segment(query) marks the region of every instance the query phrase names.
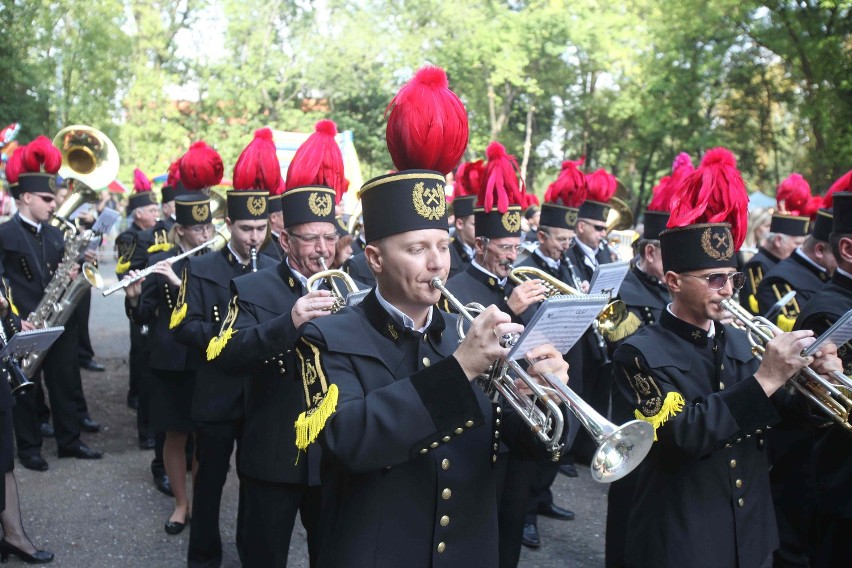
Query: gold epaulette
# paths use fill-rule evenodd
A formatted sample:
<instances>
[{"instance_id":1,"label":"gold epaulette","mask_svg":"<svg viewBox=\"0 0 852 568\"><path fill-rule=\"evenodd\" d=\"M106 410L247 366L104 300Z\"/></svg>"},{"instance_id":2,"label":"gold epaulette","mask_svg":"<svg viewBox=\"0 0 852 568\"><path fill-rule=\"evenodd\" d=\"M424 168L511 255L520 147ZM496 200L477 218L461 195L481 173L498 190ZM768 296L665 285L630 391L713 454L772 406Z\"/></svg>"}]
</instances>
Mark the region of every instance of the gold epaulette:
<instances>
[{"instance_id":1,"label":"gold epaulette","mask_svg":"<svg viewBox=\"0 0 852 568\"><path fill-rule=\"evenodd\" d=\"M153 254L159 252L166 252L171 250L175 246L172 244L167 242L165 243L159 243L151 245L147 250L148 254Z\"/></svg>"},{"instance_id":2,"label":"gold epaulette","mask_svg":"<svg viewBox=\"0 0 852 568\"><path fill-rule=\"evenodd\" d=\"M169 329L173 329L181 323L185 317L187 312L186 295L186 291L188 276L186 267L182 272L181 286L178 295L177 302L171 314L170 320Z\"/></svg>"},{"instance_id":3,"label":"gold epaulette","mask_svg":"<svg viewBox=\"0 0 852 568\"><path fill-rule=\"evenodd\" d=\"M749 309L753 314L759 313L759 308L756 296L752 295L750 295L748 299L748 303Z\"/></svg>"},{"instance_id":4,"label":"gold epaulette","mask_svg":"<svg viewBox=\"0 0 852 568\"><path fill-rule=\"evenodd\" d=\"M683 396L679 393L675 391L667 393L659 411L652 416L646 416L637 409L633 412L637 419L650 423L654 428L654 441L658 440L656 430L682 410L685 403Z\"/></svg>"},{"instance_id":5,"label":"gold epaulette","mask_svg":"<svg viewBox=\"0 0 852 568\"><path fill-rule=\"evenodd\" d=\"M311 443L315 442L330 416L335 412L337 406L339 394L338 387L334 384L329 384L322 364L319 347L301 337L296 347L296 353L299 360L307 410L299 415L295 423L296 445L299 450L306 450Z\"/></svg>"},{"instance_id":6,"label":"gold epaulette","mask_svg":"<svg viewBox=\"0 0 852 568\"><path fill-rule=\"evenodd\" d=\"M116 274L122 276L127 273L130 268L131 263L129 259L125 260L120 257L116 265Z\"/></svg>"},{"instance_id":7,"label":"gold epaulette","mask_svg":"<svg viewBox=\"0 0 852 568\"><path fill-rule=\"evenodd\" d=\"M210 339L206 351L207 361L211 361L220 355L222 351L235 332L233 326L236 320L239 309L237 305L238 297L235 296L230 299L227 315L223 321L218 335Z\"/></svg>"}]
</instances>

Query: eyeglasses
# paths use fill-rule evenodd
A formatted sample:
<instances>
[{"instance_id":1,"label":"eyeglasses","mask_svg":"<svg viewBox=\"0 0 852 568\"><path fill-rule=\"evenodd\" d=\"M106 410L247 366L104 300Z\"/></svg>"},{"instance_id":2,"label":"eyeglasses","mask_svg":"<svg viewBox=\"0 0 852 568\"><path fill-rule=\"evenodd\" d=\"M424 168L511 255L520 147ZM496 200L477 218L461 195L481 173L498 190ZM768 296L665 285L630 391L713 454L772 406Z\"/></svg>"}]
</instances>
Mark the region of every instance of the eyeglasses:
<instances>
[{"instance_id":1,"label":"eyeglasses","mask_svg":"<svg viewBox=\"0 0 852 568\"><path fill-rule=\"evenodd\" d=\"M545 231L541 231L547 236L545 237L552 239L562 246L569 243L573 237L565 236L557 238Z\"/></svg>"},{"instance_id":2,"label":"eyeglasses","mask_svg":"<svg viewBox=\"0 0 852 568\"><path fill-rule=\"evenodd\" d=\"M494 245L501 253L507 254L513 252L518 253L523 250L523 246L519 245L500 244L488 242Z\"/></svg>"},{"instance_id":3,"label":"eyeglasses","mask_svg":"<svg viewBox=\"0 0 852 568\"><path fill-rule=\"evenodd\" d=\"M55 197L51 195L36 194L32 194L34 195L42 200L43 202L48 203L52 203L55 201Z\"/></svg>"},{"instance_id":4,"label":"eyeglasses","mask_svg":"<svg viewBox=\"0 0 852 568\"><path fill-rule=\"evenodd\" d=\"M681 274L681 276L687 276L706 280L708 287L712 290L719 290L725 287L725 286L730 278L734 290L738 290L743 287L745 280L745 274L742 272L736 272L734 273L713 273L706 275Z\"/></svg>"},{"instance_id":5,"label":"eyeglasses","mask_svg":"<svg viewBox=\"0 0 852 568\"><path fill-rule=\"evenodd\" d=\"M210 225L195 225L188 227L189 231L195 234L202 234L207 232L211 232L214 228Z\"/></svg>"},{"instance_id":6,"label":"eyeglasses","mask_svg":"<svg viewBox=\"0 0 852 568\"><path fill-rule=\"evenodd\" d=\"M315 244L321 239L325 242L329 243L334 244L340 239L340 235L336 233L321 235L312 234L310 235L300 235L295 233L289 232L288 234L299 239L306 244Z\"/></svg>"},{"instance_id":7,"label":"eyeglasses","mask_svg":"<svg viewBox=\"0 0 852 568\"><path fill-rule=\"evenodd\" d=\"M592 223L589 224L598 232L603 232L607 230L607 229L606 225L590 224Z\"/></svg>"}]
</instances>

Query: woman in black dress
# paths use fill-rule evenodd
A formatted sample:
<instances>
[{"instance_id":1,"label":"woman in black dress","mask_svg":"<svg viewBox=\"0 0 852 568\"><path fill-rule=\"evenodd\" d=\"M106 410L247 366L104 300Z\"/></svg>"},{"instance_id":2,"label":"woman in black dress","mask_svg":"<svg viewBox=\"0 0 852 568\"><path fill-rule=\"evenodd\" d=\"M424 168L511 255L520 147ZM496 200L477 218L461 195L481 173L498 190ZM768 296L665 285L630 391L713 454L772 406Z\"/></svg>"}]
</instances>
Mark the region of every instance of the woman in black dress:
<instances>
[{"instance_id":1,"label":"woman in black dress","mask_svg":"<svg viewBox=\"0 0 852 568\"><path fill-rule=\"evenodd\" d=\"M189 261L188 257L173 261L174 257L199 246L212 238L214 230L211 221L209 196L199 193L176 196L175 205L176 222L170 231L171 250L155 253L149 259L148 267L153 267L153 274L127 288L127 312L135 323L149 326L151 382L150 391L150 426L153 431L166 433L163 455L164 465L174 493L176 507L163 527L168 534L178 534L184 529L191 516L190 503L187 493L185 447L193 426L191 419L191 404L199 355L196 350L189 350L175 340L170 329L181 319L182 289L180 277ZM131 271L131 278L137 272Z\"/></svg>"}]
</instances>

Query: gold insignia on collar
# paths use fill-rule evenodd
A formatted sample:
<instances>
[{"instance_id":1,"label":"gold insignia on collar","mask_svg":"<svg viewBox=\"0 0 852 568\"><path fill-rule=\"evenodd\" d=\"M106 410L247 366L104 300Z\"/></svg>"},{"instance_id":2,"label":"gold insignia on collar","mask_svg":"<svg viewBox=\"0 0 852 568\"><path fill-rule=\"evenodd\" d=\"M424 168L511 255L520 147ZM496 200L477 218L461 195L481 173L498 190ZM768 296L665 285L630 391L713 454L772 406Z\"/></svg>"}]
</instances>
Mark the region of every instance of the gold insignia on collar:
<instances>
[{"instance_id":1,"label":"gold insignia on collar","mask_svg":"<svg viewBox=\"0 0 852 568\"><path fill-rule=\"evenodd\" d=\"M332 212L333 203L330 195L326 194L321 194L318 192L312 192L309 197L308 202L309 208L314 215L321 217L327 216Z\"/></svg>"},{"instance_id":2,"label":"gold insignia on collar","mask_svg":"<svg viewBox=\"0 0 852 568\"><path fill-rule=\"evenodd\" d=\"M387 328L388 332L395 341L399 338L399 335L392 323L388 323Z\"/></svg>"},{"instance_id":3,"label":"gold insignia on collar","mask_svg":"<svg viewBox=\"0 0 852 568\"><path fill-rule=\"evenodd\" d=\"M288 278L288 283L291 289L295 287L295 283L293 278L292 276Z\"/></svg>"},{"instance_id":4,"label":"gold insignia on collar","mask_svg":"<svg viewBox=\"0 0 852 568\"><path fill-rule=\"evenodd\" d=\"M428 220L438 220L442 218L446 211L446 200L444 186L440 184L428 189L423 182L418 182L414 187L412 197L415 212L422 217Z\"/></svg>"},{"instance_id":5,"label":"gold insignia on collar","mask_svg":"<svg viewBox=\"0 0 852 568\"><path fill-rule=\"evenodd\" d=\"M502 222L503 226L507 231L512 233L516 232L520 230L521 224L521 216L519 211L507 211L502 217Z\"/></svg>"},{"instance_id":6,"label":"gold insignia on collar","mask_svg":"<svg viewBox=\"0 0 852 568\"><path fill-rule=\"evenodd\" d=\"M209 208L206 204L199 204L194 206L193 206L191 211L193 219L198 222L204 222L208 218Z\"/></svg>"},{"instance_id":7,"label":"gold insignia on collar","mask_svg":"<svg viewBox=\"0 0 852 568\"><path fill-rule=\"evenodd\" d=\"M701 245L704 252L710 257L716 260L726 260L731 258L734 253L733 237L729 228L724 227L722 233L716 232L714 233L712 228L708 227L702 234L701 241Z\"/></svg>"},{"instance_id":8,"label":"gold insignia on collar","mask_svg":"<svg viewBox=\"0 0 852 568\"><path fill-rule=\"evenodd\" d=\"M702 335L702 333L698 330L696 330L692 332L692 335L693 339L697 340L701 339Z\"/></svg>"},{"instance_id":9,"label":"gold insignia on collar","mask_svg":"<svg viewBox=\"0 0 852 568\"><path fill-rule=\"evenodd\" d=\"M246 204L248 212L253 216L259 216L266 212L267 204L266 198L262 196L256 197L248 197Z\"/></svg>"},{"instance_id":10,"label":"gold insignia on collar","mask_svg":"<svg viewBox=\"0 0 852 568\"><path fill-rule=\"evenodd\" d=\"M492 287L496 285L496 282L494 278L493 277L489 277L488 282L489 286L493 286Z\"/></svg>"}]
</instances>

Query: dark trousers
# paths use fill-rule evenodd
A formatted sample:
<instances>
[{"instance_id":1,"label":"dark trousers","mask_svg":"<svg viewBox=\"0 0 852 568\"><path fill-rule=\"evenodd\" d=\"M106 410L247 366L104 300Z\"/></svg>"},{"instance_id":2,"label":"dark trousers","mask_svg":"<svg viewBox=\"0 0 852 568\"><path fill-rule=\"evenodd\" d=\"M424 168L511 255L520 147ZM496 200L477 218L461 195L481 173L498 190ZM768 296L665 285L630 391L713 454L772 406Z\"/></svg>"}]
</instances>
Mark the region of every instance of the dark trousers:
<instances>
[{"instance_id":1,"label":"dark trousers","mask_svg":"<svg viewBox=\"0 0 852 568\"><path fill-rule=\"evenodd\" d=\"M81 389L77 357L77 329L76 320L73 316L66 324L65 330L44 358L41 371L48 394L57 445L61 448L69 448L78 444L80 435L79 416L75 396ZM18 397L13 412L18 455L33 455L41 453L42 439L38 414L36 388L27 393Z\"/></svg>"},{"instance_id":2,"label":"dark trousers","mask_svg":"<svg viewBox=\"0 0 852 568\"><path fill-rule=\"evenodd\" d=\"M316 566L320 548L319 535L321 496L320 486L312 487L300 484L272 483L244 477L240 480L243 487L245 532L243 568L285 568L287 564L291 537L297 513L301 515L301 521L306 530L310 562L310 566Z\"/></svg>"},{"instance_id":3,"label":"dark trousers","mask_svg":"<svg viewBox=\"0 0 852 568\"><path fill-rule=\"evenodd\" d=\"M165 439L165 432L157 432L155 435L155 448L154 446L155 455L151 463L151 470L154 480L165 475L166 474L163 459L163 450ZM190 435L189 440L193 439Z\"/></svg>"},{"instance_id":4,"label":"dark trousers","mask_svg":"<svg viewBox=\"0 0 852 568\"><path fill-rule=\"evenodd\" d=\"M505 471L501 494L498 498L499 562L500 568L515 568L518 564L521 550L523 530L529 499L531 477L538 471L538 462L523 461L509 454L501 454L498 459L498 463L505 461Z\"/></svg>"},{"instance_id":5,"label":"dark trousers","mask_svg":"<svg viewBox=\"0 0 852 568\"><path fill-rule=\"evenodd\" d=\"M193 518L190 527L190 535L188 551L188 566L192 568L211 567L215 568L221 565L222 557L222 546L219 524L221 498L229 467L230 458L236 444L238 462L239 450L239 441L242 433L243 419L237 421L221 422L197 422L195 433L196 456L198 461L198 467L193 488ZM237 523L237 547L241 557L243 548L243 492L241 484Z\"/></svg>"},{"instance_id":6,"label":"dark trousers","mask_svg":"<svg viewBox=\"0 0 852 568\"><path fill-rule=\"evenodd\" d=\"M817 554L813 566L817 568L839 568L847 566L852 555L852 519L832 516L822 516L818 525L818 533Z\"/></svg>"},{"instance_id":7,"label":"dark trousers","mask_svg":"<svg viewBox=\"0 0 852 568\"><path fill-rule=\"evenodd\" d=\"M148 426L150 373L149 363L150 353L147 343L147 337L142 334L142 327L130 322L129 387L128 397L134 395L138 396L137 422L137 431L140 438L146 437L150 435Z\"/></svg>"},{"instance_id":8,"label":"dark trousers","mask_svg":"<svg viewBox=\"0 0 852 568\"><path fill-rule=\"evenodd\" d=\"M91 307L91 289L88 293L84 293L75 309L75 315L79 321L79 326L78 355L80 363L83 364L92 361L94 357L94 353L89 332L89 319Z\"/></svg>"},{"instance_id":9,"label":"dark trousers","mask_svg":"<svg viewBox=\"0 0 852 568\"><path fill-rule=\"evenodd\" d=\"M534 462L534 467L530 474L529 480L530 484L529 495L527 506L526 523L537 524L537 516L540 509L550 506L553 502L553 496L550 488L557 475L560 463L548 460L546 461Z\"/></svg>"}]
</instances>

